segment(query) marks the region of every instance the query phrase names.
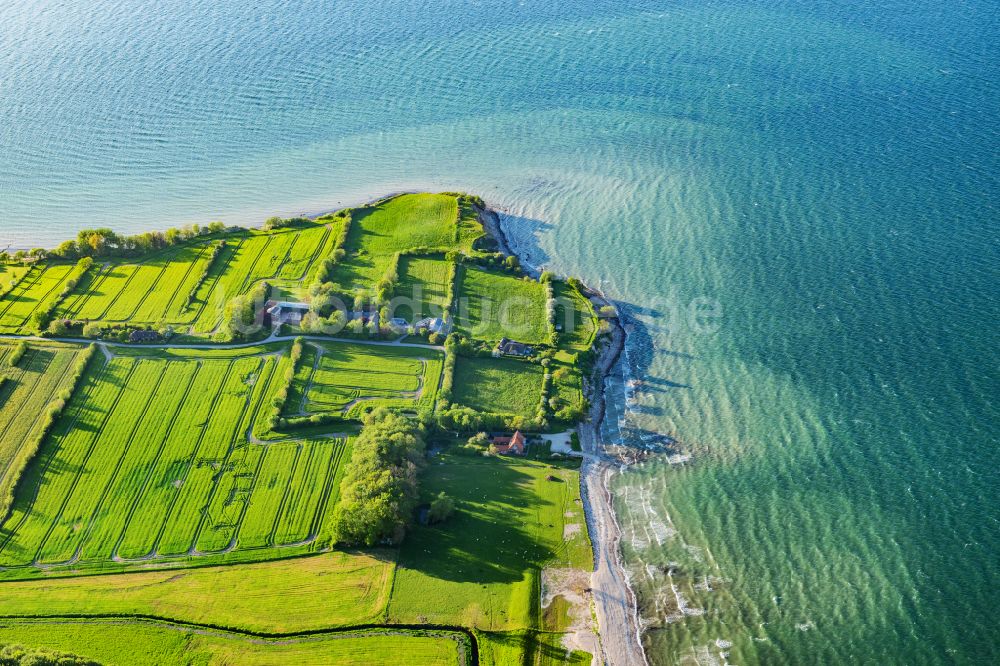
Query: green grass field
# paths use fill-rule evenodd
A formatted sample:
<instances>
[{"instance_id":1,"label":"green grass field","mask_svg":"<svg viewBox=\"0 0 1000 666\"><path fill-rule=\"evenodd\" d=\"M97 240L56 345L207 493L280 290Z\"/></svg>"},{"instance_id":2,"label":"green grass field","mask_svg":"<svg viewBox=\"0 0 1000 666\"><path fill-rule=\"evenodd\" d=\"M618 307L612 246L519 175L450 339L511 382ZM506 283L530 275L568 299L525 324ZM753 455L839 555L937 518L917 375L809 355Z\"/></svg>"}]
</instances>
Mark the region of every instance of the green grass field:
<instances>
[{"instance_id":1,"label":"green grass field","mask_svg":"<svg viewBox=\"0 0 1000 666\"><path fill-rule=\"evenodd\" d=\"M448 283L454 269L454 264L441 258L419 257L404 257L400 260L399 273L399 282L395 290L394 299L398 304L394 309L393 316L403 318L412 324L425 317L442 317L447 306Z\"/></svg>"},{"instance_id":2,"label":"green grass field","mask_svg":"<svg viewBox=\"0 0 1000 666\"><path fill-rule=\"evenodd\" d=\"M62 318L119 322L123 321L152 322L163 320L174 322L190 321L194 315L184 310L187 295L195 285L209 260L211 250L207 244L185 245L167 250L140 264L118 263L94 268L61 305L57 314Z\"/></svg>"},{"instance_id":3,"label":"green grass field","mask_svg":"<svg viewBox=\"0 0 1000 666\"><path fill-rule=\"evenodd\" d=\"M41 306L58 296L66 280L75 268L72 264L54 264L46 266L34 266L14 289L0 299L0 333L30 333L30 320L33 313Z\"/></svg>"},{"instance_id":4,"label":"green grass field","mask_svg":"<svg viewBox=\"0 0 1000 666\"><path fill-rule=\"evenodd\" d=\"M464 266L459 272L458 307L457 321L459 330L474 338L490 341L496 341L504 337L527 343L535 344L548 342L550 327L546 312L546 291L544 286L536 281L523 279L470 267Z\"/></svg>"},{"instance_id":5,"label":"green grass field","mask_svg":"<svg viewBox=\"0 0 1000 666\"><path fill-rule=\"evenodd\" d=\"M341 413L356 417L358 409L389 406L413 409L434 403L443 366L443 353L433 349L383 346L377 347L346 342L306 344L307 349L312 347L313 352L301 360L299 372L289 396L299 401L298 410L304 413ZM294 405L285 410L296 409Z\"/></svg>"},{"instance_id":6,"label":"green grass field","mask_svg":"<svg viewBox=\"0 0 1000 666\"><path fill-rule=\"evenodd\" d=\"M558 337L560 346L578 351L585 351L592 346L597 330L597 318L592 304L577 291L564 282L560 281L553 281L553 291L556 302L555 323L562 327Z\"/></svg>"},{"instance_id":7,"label":"green grass field","mask_svg":"<svg viewBox=\"0 0 1000 666\"><path fill-rule=\"evenodd\" d=\"M402 546L389 611L390 621L402 622L455 623L490 631L538 628L539 620L538 578L541 567L550 566L592 568L592 557L579 498L579 473L575 470L527 460L476 458L445 456L442 464L431 465L423 475L423 491L429 498L444 490L459 506L452 518L441 526L415 527Z\"/></svg>"},{"instance_id":8,"label":"green grass field","mask_svg":"<svg viewBox=\"0 0 1000 666\"><path fill-rule=\"evenodd\" d=\"M136 262L111 261L92 270L60 306L56 316L69 319L146 324L162 322L185 326L194 325L195 331L203 333L213 330L220 320L225 303L236 295L249 291L256 282L267 279L285 291L298 296L304 293L307 279L315 262L332 251L333 226L342 223L324 221L266 232L260 231L243 231L225 236L226 246L215 261L211 260L211 240L201 240L166 249ZM187 298L194 290L196 299L188 305ZM202 282L206 267L210 269Z\"/></svg>"},{"instance_id":9,"label":"green grass field","mask_svg":"<svg viewBox=\"0 0 1000 666\"><path fill-rule=\"evenodd\" d=\"M321 536L325 513L336 499L338 471L346 449L343 441L324 439L278 442L266 446L249 443L246 433L271 391L277 358L270 354L232 358L212 358L223 354L202 351L167 360L165 354L118 356L89 375L20 484L11 518L0 529L0 564L9 567L66 566L99 568L110 562L124 564L182 557L189 558L271 548L280 557L282 546L309 546Z\"/></svg>"},{"instance_id":10,"label":"green grass field","mask_svg":"<svg viewBox=\"0 0 1000 666\"><path fill-rule=\"evenodd\" d=\"M531 416L535 414L540 400L544 372L542 366L512 359L481 358L459 357L455 368L453 401L462 406L469 407L482 412Z\"/></svg>"},{"instance_id":11,"label":"green grass field","mask_svg":"<svg viewBox=\"0 0 1000 666\"><path fill-rule=\"evenodd\" d=\"M0 293L6 291L9 286L16 282L31 269L27 266L16 264L12 264L0 263Z\"/></svg>"},{"instance_id":12,"label":"green grass field","mask_svg":"<svg viewBox=\"0 0 1000 666\"><path fill-rule=\"evenodd\" d=\"M34 437L41 426L43 413L46 407L60 391L69 388L69 376L81 351L79 347L54 343L35 343L30 346L16 367L0 372L5 379L0 386L0 487L4 482L8 474L19 472L9 467L23 445ZM8 354L9 347L0 343L0 360Z\"/></svg>"},{"instance_id":13,"label":"green grass field","mask_svg":"<svg viewBox=\"0 0 1000 666\"><path fill-rule=\"evenodd\" d=\"M376 551L368 554L334 552L311 556L244 564L91 576L80 576L4 582L0 584L4 604L0 615L63 614L132 614L153 615L183 622L210 623L248 631L277 633L307 631L380 622L388 602L395 563L395 551Z\"/></svg>"},{"instance_id":14,"label":"green grass field","mask_svg":"<svg viewBox=\"0 0 1000 666\"><path fill-rule=\"evenodd\" d=\"M385 275L396 254L418 248L437 248L443 251L457 247L457 201L453 196L434 194L406 194L354 211L352 224L346 246L348 256L338 267L335 280L348 290L370 288Z\"/></svg>"},{"instance_id":15,"label":"green grass field","mask_svg":"<svg viewBox=\"0 0 1000 666\"><path fill-rule=\"evenodd\" d=\"M109 664L181 663L467 664L463 635L439 630L419 632L398 625L458 625L478 632L482 665L539 666L588 662L589 655L569 654L560 644L572 616L563 596L541 609L543 569L593 568L575 464L443 451L417 466L421 503L445 492L455 503L455 513L443 524L410 526L402 544L355 551L332 544L341 484L351 460L364 412L382 406L433 421L446 358L440 348L308 338L292 375L289 339L234 348L169 348L100 344L44 440L36 437L48 405L68 387L83 345L33 340L15 367L4 367L15 342L0 340L0 482L18 478L11 514L0 525L0 641L79 654ZM415 299L394 313L412 322L420 316L439 316L454 286L457 331L490 343L505 337L535 345L552 341L545 284L473 265L493 258L472 247L484 232L469 198L445 194L406 194L316 222L301 221L272 231L238 230L173 246L135 260L98 261L60 302L55 317L141 325L174 324L189 342L216 331L226 303L265 280L273 286L272 299L305 300L319 268L348 296L357 286L371 293L387 274L396 274L392 296ZM450 388L452 404L495 415L536 417L547 368L536 362L457 355ZM589 302L566 284L555 282L559 347L550 363L549 411L583 402L578 357L592 346L598 323ZM0 266L0 294L13 279L20 282L0 299L0 333L29 333L33 313L59 296L75 267L66 261L28 267ZM14 475L10 462L32 441L42 442L29 464ZM470 434L445 432L431 424L427 436L435 443L464 441ZM350 219L343 255L332 253ZM457 263L444 258L454 250L466 254ZM279 640L249 634L287 634ZM226 243L212 259L218 239Z\"/></svg>"},{"instance_id":16,"label":"green grass field","mask_svg":"<svg viewBox=\"0 0 1000 666\"><path fill-rule=\"evenodd\" d=\"M465 652L463 638L460 634L374 630L360 632L324 633L306 636L271 639L215 630L198 630L186 626L147 620L40 619L36 620L0 620L0 643L17 643L77 654L110 666L146 666L151 663L166 664L237 664L245 666L300 664L396 666L415 664L434 666L457 666Z\"/></svg>"}]
</instances>

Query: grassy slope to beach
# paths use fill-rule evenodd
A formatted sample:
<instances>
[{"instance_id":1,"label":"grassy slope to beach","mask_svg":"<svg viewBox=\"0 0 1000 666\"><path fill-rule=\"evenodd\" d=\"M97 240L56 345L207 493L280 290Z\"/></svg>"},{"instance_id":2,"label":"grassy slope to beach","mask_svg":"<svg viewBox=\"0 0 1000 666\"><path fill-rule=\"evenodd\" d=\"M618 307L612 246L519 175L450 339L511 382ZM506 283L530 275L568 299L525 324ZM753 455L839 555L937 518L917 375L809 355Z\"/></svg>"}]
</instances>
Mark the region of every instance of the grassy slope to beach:
<instances>
[{"instance_id":1,"label":"grassy slope to beach","mask_svg":"<svg viewBox=\"0 0 1000 666\"><path fill-rule=\"evenodd\" d=\"M30 435L45 404L63 391L65 404L18 480L10 517L0 525L0 640L62 650L109 663L136 663L142 655L113 645L120 634L157 647L170 663L287 663L288 659L319 663L388 663L468 663L468 639L446 628L474 631L483 664L540 664L580 658L560 645L572 622L563 596L542 604L543 570L589 571L594 566L581 501L578 465L564 460L490 458L456 447L475 432L437 429L436 446L452 450L433 456L421 476L422 502L444 493L456 504L453 517L435 525L414 524L401 545L354 552L334 548L330 522L361 415L379 405L434 421L438 410L469 407L496 418L555 416L542 395L581 397L577 354L586 352L593 332L552 342L546 287L474 245L483 232L472 198L414 193L270 232L242 230L227 233L216 259L207 255L218 237L185 242L136 260L97 263L72 290L63 285L73 266L60 262L4 269L18 284L0 299L0 333L29 333L32 313L62 292L55 315L142 327L165 319L190 327L183 338L156 348L105 340L69 394L66 379L83 345L31 339L16 363L0 372L0 417L7 423L0 444L4 456ZM500 303L511 295L519 297L515 319L497 323L484 309L470 328L458 327L466 342L444 348L417 334L411 347L356 332L354 341L311 335L293 348L291 337L238 345L213 345L199 334L214 330L221 314L210 302L246 293L262 279L308 299L307 282L326 257L334 258L330 279L372 291L390 270L394 295L413 292L416 307L403 317L444 313L455 301ZM527 360L489 358L490 344L508 332L544 353ZM322 633L371 626L442 626L429 632ZM238 632L288 635L304 631L321 633L274 643ZM0 367L14 354L15 341L0 341ZM593 624L587 607L575 608L577 627ZM350 224L342 252L334 257L337 234ZM560 307L584 311L589 304L579 298Z\"/></svg>"}]
</instances>

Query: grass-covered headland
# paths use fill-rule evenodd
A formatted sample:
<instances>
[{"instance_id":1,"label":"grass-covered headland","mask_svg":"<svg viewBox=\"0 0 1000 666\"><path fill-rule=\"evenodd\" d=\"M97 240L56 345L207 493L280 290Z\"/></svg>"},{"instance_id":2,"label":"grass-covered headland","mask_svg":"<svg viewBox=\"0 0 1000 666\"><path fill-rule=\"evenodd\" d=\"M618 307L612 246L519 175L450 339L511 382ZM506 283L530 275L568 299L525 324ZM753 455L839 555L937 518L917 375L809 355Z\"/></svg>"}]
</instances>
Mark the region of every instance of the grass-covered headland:
<instances>
[{"instance_id":1,"label":"grass-covered headland","mask_svg":"<svg viewBox=\"0 0 1000 666\"><path fill-rule=\"evenodd\" d=\"M573 279L528 275L483 232L483 202L473 195L404 194L314 218L270 219L258 230L211 225L124 237L106 229L86 230L54 249L0 255L0 646L27 663L143 663L147 645L167 663L301 663L542 664L590 660L563 643L568 635L594 627L585 577L594 565L580 496L579 459L551 451L540 436L572 429L587 413L584 385L602 327L585 288ZM509 437L517 430L527 437L526 455L502 455L488 433Z\"/></svg>"}]
</instances>

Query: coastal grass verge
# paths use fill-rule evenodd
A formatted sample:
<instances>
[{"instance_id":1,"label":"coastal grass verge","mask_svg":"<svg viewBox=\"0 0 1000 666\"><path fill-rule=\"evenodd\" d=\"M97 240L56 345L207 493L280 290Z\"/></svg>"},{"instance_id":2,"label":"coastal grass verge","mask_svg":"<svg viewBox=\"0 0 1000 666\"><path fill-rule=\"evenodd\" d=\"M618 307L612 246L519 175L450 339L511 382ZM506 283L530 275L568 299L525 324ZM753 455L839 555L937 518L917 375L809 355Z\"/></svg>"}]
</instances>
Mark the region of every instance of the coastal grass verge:
<instances>
[{"instance_id":1,"label":"coastal grass verge","mask_svg":"<svg viewBox=\"0 0 1000 666\"><path fill-rule=\"evenodd\" d=\"M395 563L395 550L378 549L367 552L334 552L262 562L217 566L197 566L189 568L1 582L0 588L4 601L2 614L12 616L92 614L155 615L182 622L207 623L253 632L286 633L377 623L382 621L388 601Z\"/></svg>"}]
</instances>

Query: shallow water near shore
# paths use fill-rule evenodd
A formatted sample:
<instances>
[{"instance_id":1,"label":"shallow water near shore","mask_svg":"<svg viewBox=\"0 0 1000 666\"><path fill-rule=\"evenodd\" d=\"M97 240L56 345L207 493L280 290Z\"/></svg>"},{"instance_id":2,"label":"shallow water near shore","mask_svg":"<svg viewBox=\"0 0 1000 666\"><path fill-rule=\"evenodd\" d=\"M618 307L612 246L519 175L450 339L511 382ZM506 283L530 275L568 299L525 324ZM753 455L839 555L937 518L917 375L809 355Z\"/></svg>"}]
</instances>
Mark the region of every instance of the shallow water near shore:
<instances>
[{"instance_id":1,"label":"shallow water near shore","mask_svg":"<svg viewBox=\"0 0 1000 666\"><path fill-rule=\"evenodd\" d=\"M647 623L647 652L654 663L987 663L997 661L999 628L992 597L1000 582L998 294L998 17L993 3L581 2L571 4L344 2L333 7L233 2L159 3L153 7L103 1L10 3L0 8L0 247L53 246L85 226L110 226L123 233L217 219L254 226L270 215L320 211L402 189L469 190L506 212L504 227L515 250L532 263L579 276L623 304L631 333L607 423L609 436L661 452L613 478L625 552Z\"/></svg>"}]
</instances>

